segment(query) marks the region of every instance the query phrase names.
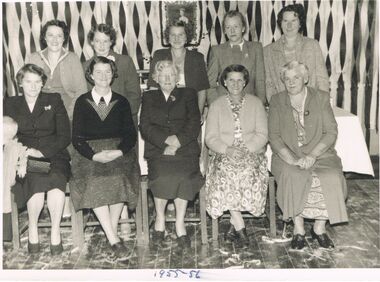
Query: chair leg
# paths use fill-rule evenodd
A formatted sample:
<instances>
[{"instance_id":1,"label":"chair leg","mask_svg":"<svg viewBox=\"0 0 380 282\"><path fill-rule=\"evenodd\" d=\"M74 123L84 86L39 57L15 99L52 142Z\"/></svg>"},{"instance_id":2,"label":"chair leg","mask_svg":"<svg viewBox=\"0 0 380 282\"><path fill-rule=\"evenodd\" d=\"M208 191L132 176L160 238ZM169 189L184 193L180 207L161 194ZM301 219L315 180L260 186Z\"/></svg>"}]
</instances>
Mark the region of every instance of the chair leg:
<instances>
[{"instance_id":1,"label":"chair leg","mask_svg":"<svg viewBox=\"0 0 380 282\"><path fill-rule=\"evenodd\" d=\"M219 228L218 227L218 219L212 219L212 237L213 241L217 241L218 239Z\"/></svg>"},{"instance_id":2,"label":"chair leg","mask_svg":"<svg viewBox=\"0 0 380 282\"><path fill-rule=\"evenodd\" d=\"M144 228L143 224L142 209L142 194L140 190L138 201L135 213L135 222L136 226L137 244L139 245L143 245L147 243L145 239Z\"/></svg>"},{"instance_id":3,"label":"chair leg","mask_svg":"<svg viewBox=\"0 0 380 282\"><path fill-rule=\"evenodd\" d=\"M141 192L140 190L141 198L142 220L142 224L143 238L144 244L149 244L149 227L148 208L148 197L147 192L148 188L148 184L147 180L142 180L141 183Z\"/></svg>"},{"instance_id":4,"label":"chair leg","mask_svg":"<svg viewBox=\"0 0 380 282\"><path fill-rule=\"evenodd\" d=\"M81 210L77 212L76 212L71 198L70 196L70 201L71 219L72 229L73 241L74 247L82 248L84 244L84 228L83 215L83 211Z\"/></svg>"},{"instance_id":5,"label":"chair leg","mask_svg":"<svg viewBox=\"0 0 380 282\"><path fill-rule=\"evenodd\" d=\"M269 211L270 231L270 236L272 237L276 237L276 224L275 205L275 188L274 177L270 177L269 180Z\"/></svg>"},{"instance_id":6,"label":"chair leg","mask_svg":"<svg viewBox=\"0 0 380 282\"><path fill-rule=\"evenodd\" d=\"M204 186L203 186L200 191L199 196L200 210L201 228L201 240L202 244L206 244L208 243L207 226L207 219L205 203L205 190Z\"/></svg>"},{"instance_id":7,"label":"chair leg","mask_svg":"<svg viewBox=\"0 0 380 282\"><path fill-rule=\"evenodd\" d=\"M11 191L11 212L12 232L12 236L13 248L15 249L19 249L21 244L20 241L19 219L17 218L19 217L18 213L18 209L17 205L15 201L15 196Z\"/></svg>"}]
</instances>

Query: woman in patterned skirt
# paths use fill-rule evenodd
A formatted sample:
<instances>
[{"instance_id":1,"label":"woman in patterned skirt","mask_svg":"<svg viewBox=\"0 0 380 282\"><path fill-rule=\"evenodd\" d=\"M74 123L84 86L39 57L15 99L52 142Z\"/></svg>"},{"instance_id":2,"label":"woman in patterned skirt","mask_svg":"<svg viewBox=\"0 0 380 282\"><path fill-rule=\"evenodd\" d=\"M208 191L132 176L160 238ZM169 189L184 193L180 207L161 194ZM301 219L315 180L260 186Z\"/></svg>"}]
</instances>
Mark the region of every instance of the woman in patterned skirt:
<instances>
[{"instance_id":1,"label":"woman in patterned skirt","mask_svg":"<svg viewBox=\"0 0 380 282\"><path fill-rule=\"evenodd\" d=\"M337 126L329 100L329 93L304 86L308 83L309 73L306 65L297 61L291 61L282 68L280 74L287 90L272 96L269 112L269 138L271 147L273 151L272 160L272 171L278 185L277 200L282 211L284 220L292 219L294 223L294 234L291 244L292 249L304 249L305 242L304 218L316 220L310 234L316 240L322 248L333 248L334 244L327 235L325 226L328 219L331 224L348 221L345 204L346 184L342 171L341 159L337 156L334 146L337 136Z\"/></svg>"},{"instance_id":2,"label":"woman in patterned skirt","mask_svg":"<svg viewBox=\"0 0 380 282\"><path fill-rule=\"evenodd\" d=\"M134 148L137 138L136 130L133 122L130 105L127 99L111 90L111 84L116 75L117 70L114 61L100 56L93 59L86 72L86 78L95 85L91 91L80 96L76 102L74 109L72 143L77 152L73 156L73 177L70 183L71 195L75 209L93 209L105 233L113 251L118 258L124 258L128 256L127 250L117 233L118 222L124 203L128 204L129 208L134 208L137 202L140 172Z\"/></svg>"},{"instance_id":3,"label":"woman in patterned skirt","mask_svg":"<svg viewBox=\"0 0 380 282\"><path fill-rule=\"evenodd\" d=\"M248 246L249 241L241 212L246 210L255 216L259 216L264 212L268 182L267 161L265 154L265 149L267 141L267 116L261 100L253 95L246 95L244 89L249 81L249 72L243 65L230 65L223 71L220 82L227 90L227 95L220 97L211 104L206 125L206 143L212 152L206 177L206 208L212 218L219 218L227 209L231 215L231 225L226 235L226 241L237 241L237 245Z\"/></svg>"}]
</instances>

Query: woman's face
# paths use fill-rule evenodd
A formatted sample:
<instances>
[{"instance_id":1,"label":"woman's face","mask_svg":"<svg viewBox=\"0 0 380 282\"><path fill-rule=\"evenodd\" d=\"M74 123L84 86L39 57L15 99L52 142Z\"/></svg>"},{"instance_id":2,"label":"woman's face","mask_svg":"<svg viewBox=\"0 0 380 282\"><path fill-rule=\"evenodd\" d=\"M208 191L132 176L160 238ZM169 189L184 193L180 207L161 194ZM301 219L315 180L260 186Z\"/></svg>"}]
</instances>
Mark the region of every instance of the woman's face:
<instances>
[{"instance_id":1,"label":"woman's face","mask_svg":"<svg viewBox=\"0 0 380 282\"><path fill-rule=\"evenodd\" d=\"M158 74L158 84L159 84L162 91L166 92L170 92L175 88L176 84L176 74L172 67L164 67Z\"/></svg>"},{"instance_id":2,"label":"woman's face","mask_svg":"<svg viewBox=\"0 0 380 282\"><path fill-rule=\"evenodd\" d=\"M300 22L298 17L296 13L292 11L286 11L285 13L284 11L283 18L281 24L281 28L285 36L293 36L297 34L299 30L300 26Z\"/></svg>"},{"instance_id":3,"label":"woman's face","mask_svg":"<svg viewBox=\"0 0 380 282\"><path fill-rule=\"evenodd\" d=\"M96 87L101 87L106 88L110 86L113 76L112 68L111 68L110 64L98 63L94 65L94 68L92 74L92 78L94 81Z\"/></svg>"},{"instance_id":4,"label":"woman's face","mask_svg":"<svg viewBox=\"0 0 380 282\"><path fill-rule=\"evenodd\" d=\"M244 74L240 72L231 72L227 74L227 77L225 81L224 81L228 91L231 95L241 95L245 85Z\"/></svg>"},{"instance_id":5,"label":"woman's face","mask_svg":"<svg viewBox=\"0 0 380 282\"><path fill-rule=\"evenodd\" d=\"M93 40L91 43L95 52L97 56L104 56L104 57L108 56L108 54L110 50L112 44L111 40L109 36L101 32L97 32L99 31L95 32Z\"/></svg>"},{"instance_id":6,"label":"woman's face","mask_svg":"<svg viewBox=\"0 0 380 282\"><path fill-rule=\"evenodd\" d=\"M293 95L299 94L300 93L304 90L307 79L305 79L301 72L296 70L297 69L291 69L293 70L289 70L285 71L283 79L284 79L284 83L287 90L288 94Z\"/></svg>"},{"instance_id":7,"label":"woman's face","mask_svg":"<svg viewBox=\"0 0 380 282\"><path fill-rule=\"evenodd\" d=\"M169 33L169 42L171 46L171 48L177 49L181 49L185 46L187 39L186 33L184 27L171 26Z\"/></svg>"},{"instance_id":8,"label":"woman's face","mask_svg":"<svg viewBox=\"0 0 380 282\"><path fill-rule=\"evenodd\" d=\"M39 93L40 93L43 86L43 83L41 77L37 74L29 72L26 72L21 82L21 86L23 90L24 95L30 98L34 98L38 97Z\"/></svg>"},{"instance_id":9,"label":"woman's face","mask_svg":"<svg viewBox=\"0 0 380 282\"><path fill-rule=\"evenodd\" d=\"M224 31L225 33L228 37L230 43L235 44L240 44L243 38L243 33L245 32L243 24L241 20L238 16L234 16L232 17L226 17L224 27Z\"/></svg>"},{"instance_id":10,"label":"woman's face","mask_svg":"<svg viewBox=\"0 0 380 282\"><path fill-rule=\"evenodd\" d=\"M62 48L64 40L64 34L62 28L53 25L48 27L46 32L45 39L45 40L47 44L48 51L53 52L60 52Z\"/></svg>"}]
</instances>

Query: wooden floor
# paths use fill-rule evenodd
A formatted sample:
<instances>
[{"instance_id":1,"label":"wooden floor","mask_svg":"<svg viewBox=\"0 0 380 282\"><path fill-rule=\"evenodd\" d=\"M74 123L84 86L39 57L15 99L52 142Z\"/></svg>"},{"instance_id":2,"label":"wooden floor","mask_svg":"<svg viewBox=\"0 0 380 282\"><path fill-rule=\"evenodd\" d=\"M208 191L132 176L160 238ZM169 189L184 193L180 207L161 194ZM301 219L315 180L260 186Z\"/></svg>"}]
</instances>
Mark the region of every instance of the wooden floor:
<instances>
[{"instance_id":1,"label":"wooden floor","mask_svg":"<svg viewBox=\"0 0 380 282\"><path fill-rule=\"evenodd\" d=\"M328 233L335 243L336 247L334 251L330 251L319 249L317 243L311 239L309 231L311 227L310 221L306 223L306 235L308 246L302 251L292 251L289 247L289 240L273 240L269 239L269 222L265 217L246 221L247 229L252 245L248 250L236 249L233 244L227 244L223 239L223 234L228 227L229 222L225 219L220 222L219 244L211 241L211 222L209 222L209 244L203 246L200 241L200 224L192 224L187 226L192 242L192 247L188 252L184 252L178 248L175 238L173 224L167 224L168 235L164 249L155 249L151 246L137 246L134 226L129 234L120 234L125 238L127 246L134 251L130 260L124 261L117 261L113 258L104 234L99 227L86 228L86 243L84 249L73 249L70 228L62 228L62 234L65 253L59 257L51 257L49 250L48 229L40 229L40 239L43 251L37 255L30 256L26 251L27 239L27 231L22 236L22 248L18 251L13 251L11 243L5 242L3 246L3 269L161 269L191 268L195 269L214 268L246 268L250 269L263 268L271 269L288 268L380 268L379 227L379 184L378 175L375 179L363 179L350 175L352 179L348 179L349 197L347 203L347 207L349 215L349 223L333 226L328 226ZM278 239L280 239L283 229L280 211L277 209L277 217ZM291 236L292 226L287 226L285 232L287 236ZM24 212L21 217L26 221L26 216ZM378 162L374 167L378 172Z\"/></svg>"}]
</instances>

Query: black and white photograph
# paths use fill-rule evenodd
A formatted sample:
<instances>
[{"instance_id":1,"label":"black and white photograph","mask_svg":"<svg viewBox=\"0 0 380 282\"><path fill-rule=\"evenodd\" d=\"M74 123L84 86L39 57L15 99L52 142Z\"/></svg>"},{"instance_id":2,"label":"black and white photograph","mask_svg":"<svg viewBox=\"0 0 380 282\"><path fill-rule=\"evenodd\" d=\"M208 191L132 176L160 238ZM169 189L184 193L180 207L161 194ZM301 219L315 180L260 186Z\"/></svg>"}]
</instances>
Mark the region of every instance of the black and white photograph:
<instances>
[{"instance_id":1,"label":"black and white photograph","mask_svg":"<svg viewBox=\"0 0 380 282\"><path fill-rule=\"evenodd\" d=\"M3 151L2 198L0 280L277 280L373 280L380 277L379 121L379 3L375 0L137 1L2 1L2 105Z\"/></svg>"}]
</instances>

